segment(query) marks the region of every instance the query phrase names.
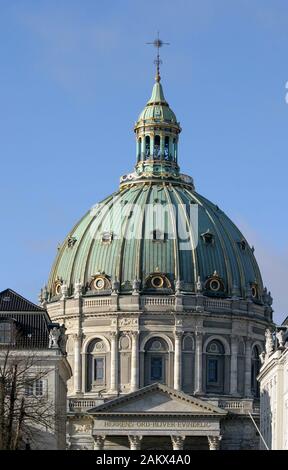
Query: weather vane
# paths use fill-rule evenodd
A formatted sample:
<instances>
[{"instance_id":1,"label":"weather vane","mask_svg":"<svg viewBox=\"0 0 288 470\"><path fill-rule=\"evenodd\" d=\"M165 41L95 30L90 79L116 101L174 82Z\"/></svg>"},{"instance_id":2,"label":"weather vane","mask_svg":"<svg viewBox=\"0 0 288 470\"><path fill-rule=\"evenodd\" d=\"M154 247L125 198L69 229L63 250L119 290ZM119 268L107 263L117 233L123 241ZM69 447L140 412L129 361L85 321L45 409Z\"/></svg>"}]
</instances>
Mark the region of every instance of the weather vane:
<instances>
[{"instance_id":1,"label":"weather vane","mask_svg":"<svg viewBox=\"0 0 288 470\"><path fill-rule=\"evenodd\" d=\"M148 44L152 45L157 48L157 57L154 63L156 66L156 75L155 80L158 82L160 82L161 77L160 76L160 65L162 64L162 60L160 58L159 50L164 45L168 45L171 43L166 43L162 41L159 37L159 33L158 31L157 38L153 42L149 42L145 43Z\"/></svg>"}]
</instances>

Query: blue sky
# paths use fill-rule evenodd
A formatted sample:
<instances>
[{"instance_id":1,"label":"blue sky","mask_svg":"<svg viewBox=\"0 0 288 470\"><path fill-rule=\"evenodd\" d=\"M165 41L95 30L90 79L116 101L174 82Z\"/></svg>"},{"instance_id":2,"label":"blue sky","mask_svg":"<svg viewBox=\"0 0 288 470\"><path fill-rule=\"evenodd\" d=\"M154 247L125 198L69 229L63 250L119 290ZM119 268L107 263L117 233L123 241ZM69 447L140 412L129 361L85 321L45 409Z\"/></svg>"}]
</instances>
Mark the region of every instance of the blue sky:
<instances>
[{"instance_id":1,"label":"blue sky","mask_svg":"<svg viewBox=\"0 0 288 470\"><path fill-rule=\"evenodd\" d=\"M279 322L288 314L287 289L288 254L287 187L287 139L288 105L285 100L288 77L288 4L286 0L177 0L116 1L80 0L0 0L0 147L1 169L0 202L1 208L0 289L10 286L35 302L41 287L47 280L57 247L77 220L96 202L116 189L121 175L133 169L135 154L133 128L134 122L150 95L154 76L154 49L144 43L153 40L158 29L162 39L172 44L162 50L162 81L166 97L181 123L180 165L182 171L194 177L197 191L220 206L242 230L254 248L265 282L274 297L275 320Z\"/></svg>"}]
</instances>

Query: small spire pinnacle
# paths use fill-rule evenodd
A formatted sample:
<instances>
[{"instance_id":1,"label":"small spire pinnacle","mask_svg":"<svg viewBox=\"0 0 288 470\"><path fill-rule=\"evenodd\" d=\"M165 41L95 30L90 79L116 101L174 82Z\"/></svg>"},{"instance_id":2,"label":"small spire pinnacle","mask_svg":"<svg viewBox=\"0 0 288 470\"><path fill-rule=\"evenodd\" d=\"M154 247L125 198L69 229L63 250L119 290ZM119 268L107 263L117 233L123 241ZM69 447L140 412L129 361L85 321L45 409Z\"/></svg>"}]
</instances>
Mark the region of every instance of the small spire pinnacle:
<instances>
[{"instance_id":1,"label":"small spire pinnacle","mask_svg":"<svg viewBox=\"0 0 288 470\"><path fill-rule=\"evenodd\" d=\"M159 50L164 45L168 45L171 43L166 43L162 41L159 37L159 32L158 30L157 38L152 42L145 43L152 45L157 48L157 56L155 60L154 59L154 63L156 66L156 73L155 80L156 82L160 82L161 78L160 73L160 65L162 64L162 60L160 58Z\"/></svg>"}]
</instances>

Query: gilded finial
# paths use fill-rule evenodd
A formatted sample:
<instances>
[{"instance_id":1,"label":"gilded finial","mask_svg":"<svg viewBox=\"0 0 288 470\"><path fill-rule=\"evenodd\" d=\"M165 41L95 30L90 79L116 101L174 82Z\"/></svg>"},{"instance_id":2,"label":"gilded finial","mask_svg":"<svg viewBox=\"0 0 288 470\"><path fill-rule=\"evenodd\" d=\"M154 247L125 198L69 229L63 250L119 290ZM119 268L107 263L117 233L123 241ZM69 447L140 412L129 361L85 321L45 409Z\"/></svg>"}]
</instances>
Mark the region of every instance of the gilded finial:
<instances>
[{"instance_id":1,"label":"gilded finial","mask_svg":"<svg viewBox=\"0 0 288 470\"><path fill-rule=\"evenodd\" d=\"M160 65L162 64L162 60L160 58L159 49L165 45L169 45L169 43L166 43L162 41L159 37L159 31L156 39L152 42L149 42L145 44L150 44L155 45L153 46L157 48L157 56L154 62L154 63L156 66L156 73L155 80L156 82L160 82L161 78L160 73Z\"/></svg>"}]
</instances>

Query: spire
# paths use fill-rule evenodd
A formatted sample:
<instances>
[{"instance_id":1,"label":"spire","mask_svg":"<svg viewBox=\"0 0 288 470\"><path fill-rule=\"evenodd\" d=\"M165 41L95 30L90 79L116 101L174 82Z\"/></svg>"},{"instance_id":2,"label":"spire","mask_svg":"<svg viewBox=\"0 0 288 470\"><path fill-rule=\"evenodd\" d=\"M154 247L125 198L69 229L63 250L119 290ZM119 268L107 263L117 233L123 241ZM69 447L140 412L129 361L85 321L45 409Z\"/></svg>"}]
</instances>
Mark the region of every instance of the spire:
<instances>
[{"instance_id":1,"label":"spire","mask_svg":"<svg viewBox=\"0 0 288 470\"><path fill-rule=\"evenodd\" d=\"M152 45L157 48L157 55L155 61L154 59L154 63L156 66L156 74L155 79L156 83L159 83L161 79L160 72L160 65L162 64L162 60L160 58L159 49L165 45L169 45L169 43L166 43L162 41L159 37L159 32L158 30L157 37L153 42L150 42L146 43Z\"/></svg>"}]
</instances>

